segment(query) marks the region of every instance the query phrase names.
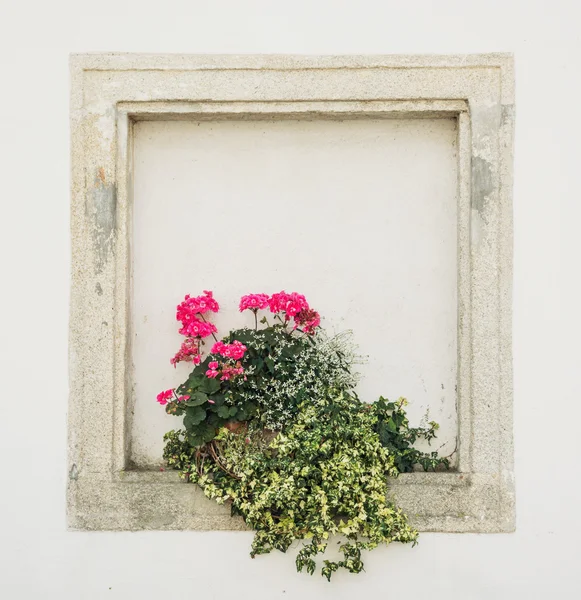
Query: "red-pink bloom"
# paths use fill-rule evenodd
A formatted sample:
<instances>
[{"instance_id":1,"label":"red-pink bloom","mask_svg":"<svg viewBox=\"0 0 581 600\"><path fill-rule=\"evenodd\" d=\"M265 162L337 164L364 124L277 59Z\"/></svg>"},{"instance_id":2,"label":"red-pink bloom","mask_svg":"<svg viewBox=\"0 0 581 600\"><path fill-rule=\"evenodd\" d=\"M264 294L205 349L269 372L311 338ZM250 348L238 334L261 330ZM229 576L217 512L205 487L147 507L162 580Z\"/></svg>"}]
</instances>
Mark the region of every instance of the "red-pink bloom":
<instances>
[{"instance_id":1,"label":"red-pink bloom","mask_svg":"<svg viewBox=\"0 0 581 600\"><path fill-rule=\"evenodd\" d=\"M247 349L245 345L239 341L235 340L230 344L226 344L220 341L215 343L212 348L211 351L212 354L218 354L226 358L232 358L230 359L238 360L242 358Z\"/></svg>"},{"instance_id":2,"label":"red-pink bloom","mask_svg":"<svg viewBox=\"0 0 581 600\"><path fill-rule=\"evenodd\" d=\"M160 392L157 396L157 402L162 406L167 404L169 399L173 398L173 389L168 389L168 390Z\"/></svg>"},{"instance_id":3,"label":"red-pink bloom","mask_svg":"<svg viewBox=\"0 0 581 600\"><path fill-rule=\"evenodd\" d=\"M222 341L218 341L212 346L211 351L212 354L218 354L222 355L223 351L224 352L227 345L223 342Z\"/></svg>"},{"instance_id":4,"label":"red-pink bloom","mask_svg":"<svg viewBox=\"0 0 581 600\"><path fill-rule=\"evenodd\" d=\"M192 362L197 365L201 362L201 358L199 354L199 349L198 342L192 338L187 338L181 345L180 349L172 359L170 359L170 363L175 367L178 362Z\"/></svg>"},{"instance_id":5,"label":"red-pink bloom","mask_svg":"<svg viewBox=\"0 0 581 600\"><path fill-rule=\"evenodd\" d=\"M222 369L222 374L220 380L229 380L238 375L242 375L244 372L244 370L238 361L235 366L224 365Z\"/></svg>"},{"instance_id":6,"label":"red-pink bloom","mask_svg":"<svg viewBox=\"0 0 581 600\"><path fill-rule=\"evenodd\" d=\"M188 337L195 337L202 338L210 336L217 331L217 329L214 324L207 322L201 321L194 317L193 317L188 321L183 323L183 327L179 329L179 333Z\"/></svg>"},{"instance_id":7,"label":"red-pink bloom","mask_svg":"<svg viewBox=\"0 0 581 600\"><path fill-rule=\"evenodd\" d=\"M308 310L309 306L304 295L299 294L295 292L288 294L282 290L280 293L273 294L268 301L270 311L274 313L284 312L287 320L303 310Z\"/></svg>"},{"instance_id":8,"label":"red-pink bloom","mask_svg":"<svg viewBox=\"0 0 581 600\"><path fill-rule=\"evenodd\" d=\"M293 292L289 297L285 311L288 317L293 317L301 311L305 310L309 310L309 306L304 296L300 294Z\"/></svg>"},{"instance_id":9,"label":"red-pink bloom","mask_svg":"<svg viewBox=\"0 0 581 600\"><path fill-rule=\"evenodd\" d=\"M248 309L256 311L256 310L268 308L269 298L266 294L250 294L241 297L239 307L240 312Z\"/></svg>"},{"instance_id":10,"label":"red-pink bloom","mask_svg":"<svg viewBox=\"0 0 581 600\"><path fill-rule=\"evenodd\" d=\"M320 326L320 316L318 312L314 310L310 309L299 311L294 317L295 324L293 329L296 329L300 326L305 333L309 334L313 334L316 327Z\"/></svg>"},{"instance_id":11,"label":"red-pink bloom","mask_svg":"<svg viewBox=\"0 0 581 600\"><path fill-rule=\"evenodd\" d=\"M190 399L190 396L188 395L183 395L177 398L179 402L183 401L186 401Z\"/></svg>"},{"instance_id":12,"label":"red-pink bloom","mask_svg":"<svg viewBox=\"0 0 581 600\"><path fill-rule=\"evenodd\" d=\"M269 299L269 307L272 313L284 313L286 322L293 317L295 322L294 329L300 326L305 333L313 334L315 330L320 324L320 317L318 313L309 307L309 305L304 295L294 292L289 294L283 291L279 293L273 294Z\"/></svg>"},{"instance_id":13,"label":"red-pink bloom","mask_svg":"<svg viewBox=\"0 0 581 600\"><path fill-rule=\"evenodd\" d=\"M227 381L238 375L242 375L244 371L240 361L238 359L235 365L213 361L208 364L208 369L205 374L210 378L215 378L220 375L220 381ZM240 342L235 341L233 344L225 344L222 342L217 342L212 349L212 353L220 353L216 350L230 354L235 354L241 352L238 347L238 345L243 348L246 349ZM231 356L227 356L227 358L232 358Z\"/></svg>"},{"instance_id":14,"label":"red-pink bloom","mask_svg":"<svg viewBox=\"0 0 581 600\"><path fill-rule=\"evenodd\" d=\"M268 301L269 308L272 313L276 313L284 311L288 302L289 298L289 294L283 291L279 292L281 293L276 293L271 296Z\"/></svg>"},{"instance_id":15,"label":"red-pink bloom","mask_svg":"<svg viewBox=\"0 0 581 600\"><path fill-rule=\"evenodd\" d=\"M219 306L214 298L211 291L204 291L203 295L195 297L185 296L184 300L177 306L176 315L176 319L183 324L179 331L182 334L188 337L196 337L201 338L206 337L216 332L216 328L213 324L205 322L203 318L198 318L198 316L208 312L218 312Z\"/></svg>"},{"instance_id":16,"label":"red-pink bloom","mask_svg":"<svg viewBox=\"0 0 581 600\"><path fill-rule=\"evenodd\" d=\"M195 297L191 297L189 294L185 296L184 301L177 306L176 318L180 321L188 320L193 314L203 314L209 312L219 312L219 305L213 297L213 293L210 291L204 291L203 295Z\"/></svg>"}]
</instances>

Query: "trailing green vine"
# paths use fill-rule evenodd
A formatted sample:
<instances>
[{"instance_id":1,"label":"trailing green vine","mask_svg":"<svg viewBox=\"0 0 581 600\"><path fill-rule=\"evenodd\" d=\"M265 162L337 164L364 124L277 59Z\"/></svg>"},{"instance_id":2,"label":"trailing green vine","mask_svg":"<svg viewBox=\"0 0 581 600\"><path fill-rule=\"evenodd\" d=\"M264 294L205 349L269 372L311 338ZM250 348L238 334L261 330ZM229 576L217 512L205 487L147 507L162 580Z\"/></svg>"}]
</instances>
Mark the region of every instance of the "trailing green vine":
<instances>
[{"instance_id":1,"label":"trailing green vine","mask_svg":"<svg viewBox=\"0 0 581 600\"><path fill-rule=\"evenodd\" d=\"M428 471L448 467L448 461L433 452L426 455L412 446L418 438L433 439L438 425L432 422L427 428L410 428L404 409L405 400L390 402L383 398L371 404L361 403L354 390L358 378L352 373L353 355L344 336L328 338L318 333L319 317L299 294L252 295L241 298L241 310L250 309L255 313L256 328L237 330L214 344L208 356L202 358L201 339L215 332L203 315L219 307L208 291L204 297L187 298L177 309L183 332L192 333L199 323L205 336L189 336L173 362L188 360L196 365L187 380L178 388L161 393L158 398L168 413L184 417L184 429L165 434L164 460L187 481L198 484L209 498L231 507L232 515L240 515L255 534L251 550L251 557L277 550L284 552L297 540L307 540L296 556L297 570L313 574L317 568L317 556L325 553L334 536L339 536L339 559L322 559L319 570L328 579L341 567L354 574L363 570L362 551L395 541L416 543L418 535L387 495L387 479L420 467ZM257 311L269 307L277 322L258 330Z\"/></svg>"}]
</instances>

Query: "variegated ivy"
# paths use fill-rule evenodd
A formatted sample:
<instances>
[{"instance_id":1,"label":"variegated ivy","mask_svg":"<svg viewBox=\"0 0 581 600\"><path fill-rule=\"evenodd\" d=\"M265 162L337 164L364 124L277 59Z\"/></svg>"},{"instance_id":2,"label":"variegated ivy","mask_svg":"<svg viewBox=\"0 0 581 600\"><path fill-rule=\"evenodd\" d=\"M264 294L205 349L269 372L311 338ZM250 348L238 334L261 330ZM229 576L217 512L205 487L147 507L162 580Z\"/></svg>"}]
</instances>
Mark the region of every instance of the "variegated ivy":
<instances>
[{"instance_id":1,"label":"variegated ivy","mask_svg":"<svg viewBox=\"0 0 581 600\"><path fill-rule=\"evenodd\" d=\"M319 317L300 294L254 294L241 298L240 309L254 311L256 328L236 330L215 344L204 359L198 331L212 336L216 330L203 316L219 308L210 291L203 296L187 299L177 308L186 342L174 360L190 360L195 366L187 380L178 388L161 393L158 399L169 413L184 417L184 429L166 433L164 455L167 464L181 472L181 477L202 487L206 495L221 504L230 504L233 515L240 515L256 533L252 544L251 557L276 549L285 552L295 540L306 540L295 559L298 571L316 572L316 556L325 552L337 535L338 558L321 560L321 572L328 580L339 567L356 574L363 569L362 552L393 541L416 543L418 533L408 524L406 516L387 498L387 478L420 467L426 469L447 468L447 459L418 451L412 446L418 437L433 439L437 425L431 422L427 428L410 428L404 411L405 401L390 402L382 398L371 404L362 403L353 391L357 380L352 371L353 353L345 336L327 338L319 331ZM275 316L275 324L269 324L265 317L259 330L257 312L268 308Z\"/></svg>"}]
</instances>

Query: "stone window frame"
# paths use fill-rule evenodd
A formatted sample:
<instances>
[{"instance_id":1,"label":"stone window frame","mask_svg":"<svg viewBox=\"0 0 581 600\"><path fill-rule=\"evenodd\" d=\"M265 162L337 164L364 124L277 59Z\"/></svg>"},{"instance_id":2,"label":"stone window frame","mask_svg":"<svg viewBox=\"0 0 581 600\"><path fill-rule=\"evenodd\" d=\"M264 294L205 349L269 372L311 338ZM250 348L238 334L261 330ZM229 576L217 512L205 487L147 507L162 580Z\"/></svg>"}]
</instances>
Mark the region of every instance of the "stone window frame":
<instances>
[{"instance_id":1,"label":"stone window frame","mask_svg":"<svg viewBox=\"0 0 581 600\"><path fill-rule=\"evenodd\" d=\"M514 107L513 56L504 54L437 56L201 56L119 54L84 54L71 56L72 191L71 197L72 269L70 328L70 359L68 521L70 529L89 530L186 529L244 529L242 520L231 518L228 510L206 499L197 487L182 483L175 472L130 470L128 458L132 398L130 316L131 280L132 126L138 120L317 118L457 118L458 148L458 466L456 472L403 474L391 484L391 493L421 531L462 532L509 532L515 528L512 425L511 289L512 277L512 162Z\"/></svg>"}]
</instances>

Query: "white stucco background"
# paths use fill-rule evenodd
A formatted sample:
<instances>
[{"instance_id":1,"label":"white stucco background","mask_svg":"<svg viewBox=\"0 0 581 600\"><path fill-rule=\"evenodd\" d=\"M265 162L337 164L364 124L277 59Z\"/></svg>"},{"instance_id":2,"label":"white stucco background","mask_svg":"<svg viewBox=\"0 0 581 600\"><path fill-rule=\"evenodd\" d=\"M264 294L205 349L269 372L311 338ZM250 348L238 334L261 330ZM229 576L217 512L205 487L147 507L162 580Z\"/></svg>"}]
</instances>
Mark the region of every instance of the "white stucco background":
<instances>
[{"instance_id":1,"label":"white stucco background","mask_svg":"<svg viewBox=\"0 0 581 600\"><path fill-rule=\"evenodd\" d=\"M456 446L457 280L457 171L456 122L450 119L379 120L140 122L134 128L133 311L133 387L135 396L132 433L132 461L141 467L161 463L164 431L181 426L181 419L167 415L155 401L157 392L183 383L192 367L186 363L173 368L168 364L184 338L176 332L175 307L185 294L197 295L210 288L221 305L220 313L211 316L220 336L243 326L255 326L251 313L238 313L238 298L245 293L272 293L282 290L302 292L323 317L323 325L330 334L351 330L360 357L358 395L369 403L382 395L394 400L403 395L410 400L408 413L413 424L435 420L441 425L434 447L447 457Z\"/></svg>"},{"instance_id":2,"label":"white stucco background","mask_svg":"<svg viewBox=\"0 0 581 600\"><path fill-rule=\"evenodd\" d=\"M414 596L448 600L577 597L580 531L577 426L581 421L579 372L581 325L579 177L581 115L578 110L580 50L577 1L572 0L470 3L448 0L433 2L295 2L288 6L264 1L167 2L162 5L145 2L7 2L0 5L0 129L2 189L2 297L2 394L0 424L0 452L3 474L0 498L0 596L11 599L192 598L295 599ZM69 262L68 52L109 51L220 53L441 53L511 51L516 53L517 113L515 169L515 268L514 291L515 451L517 495L517 532L509 535L422 535L418 548L394 546L372 552L366 560L367 573L359 576L339 575L331 586L321 579L297 575L290 557L276 554L251 561L247 556L250 533L208 532L73 533L65 531L67 344Z\"/></svg>"}]
</instances>

